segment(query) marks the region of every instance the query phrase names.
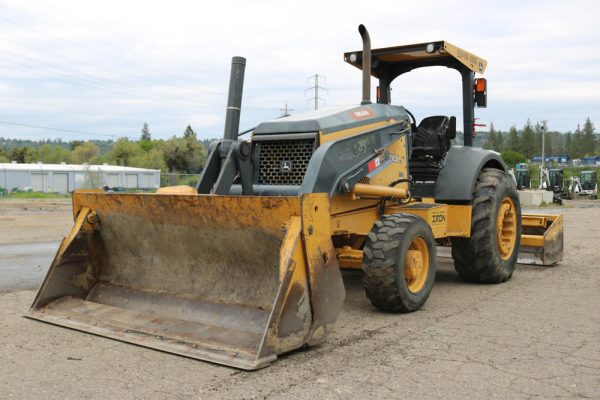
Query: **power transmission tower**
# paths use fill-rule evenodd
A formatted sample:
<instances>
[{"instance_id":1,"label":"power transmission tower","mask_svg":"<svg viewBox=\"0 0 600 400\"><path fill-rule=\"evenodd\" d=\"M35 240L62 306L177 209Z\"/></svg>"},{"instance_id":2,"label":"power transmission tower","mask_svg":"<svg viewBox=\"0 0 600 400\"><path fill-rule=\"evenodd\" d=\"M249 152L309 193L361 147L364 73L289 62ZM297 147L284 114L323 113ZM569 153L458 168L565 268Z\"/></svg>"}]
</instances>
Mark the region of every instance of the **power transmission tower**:
<instances>
[{"instance_id":1,"label":"power transmission tower","mask_svg":"<svg viewBox=\"0 0 600 400\"><path fill-rule=\"evenodd\" d=\"M295 110L292 108L288 108L288 104L286 101L285 106L285 107L279 110L283 113L282 114L280 117L285 117L290 116L289 112Z\"/></svg>"},{"instance_id":2,"label":"power transmission tower","mask_svg":"<svg viewBox=\"0 0 600 400\"><path fill-rule=\"evenodd\" d=\"M320 86L319 81L320 78L325 85L326 83L326 77L316 74L308 78L308 83L314 82L313 86L312 86L305 90L305 93L309 91L313 91L314 93L313 97L309 98L308 101L314 101L314 109L318 111L319 105L319 100L325 102L324 98L319 97L319 90L327 92L329 91L324 87Z\"/></svg>"}]
</instances>

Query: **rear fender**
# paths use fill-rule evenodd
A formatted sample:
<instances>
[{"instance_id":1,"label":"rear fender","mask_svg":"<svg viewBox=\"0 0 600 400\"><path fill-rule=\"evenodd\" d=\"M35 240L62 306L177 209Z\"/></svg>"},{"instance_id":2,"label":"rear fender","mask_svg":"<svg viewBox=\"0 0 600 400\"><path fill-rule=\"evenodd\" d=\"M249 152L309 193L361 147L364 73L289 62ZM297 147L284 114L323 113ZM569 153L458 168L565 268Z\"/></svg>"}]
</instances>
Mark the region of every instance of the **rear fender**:
<instances>
[{"instance_id":1,"label":"rear fender","mask_svg":"<svg viewBox=\"0 0 600 400\"><path fill-rule=\"evenodd\" d=\"M498 153L491 151L475 147L461 146L452 146L448 153L443 167L436 182L435 191L435 196L436 202L471 201L476 182L480 172L484 168L495 168L503 171L507 171L506 165Z\"/></svg>"}]
</instances>

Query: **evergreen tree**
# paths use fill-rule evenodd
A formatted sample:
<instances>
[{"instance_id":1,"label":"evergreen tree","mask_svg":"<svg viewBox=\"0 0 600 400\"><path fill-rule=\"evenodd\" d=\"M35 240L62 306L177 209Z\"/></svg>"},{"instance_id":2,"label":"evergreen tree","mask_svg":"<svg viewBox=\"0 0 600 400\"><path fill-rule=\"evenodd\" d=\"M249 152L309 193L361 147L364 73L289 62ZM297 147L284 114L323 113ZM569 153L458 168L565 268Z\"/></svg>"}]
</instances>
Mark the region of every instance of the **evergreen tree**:
<instances>
[{"instance_id":1,"label":"evergreen tree","mask_svg":"<svg viewBox=\"0 0 600 400\"><path fill-rule=\"evenodd\" d=\"M486 149L495 151L499 151L498 146L498 140L497 133L494 128L493 123L490 123L490 129L486 137L486 140L483 147Z\"/></svg>"},{"instance_id":2,"label":"evergreen tree","mask_svg":"<svg viewBox=\"0 0 600 400\"><path fill-rule=\"evenodd\" d=\"M585 121L583 129L582 146L582 156L588 155L592 155L596 147L596 138L594 134L594 127L589 117Z\"/></svg>"},{"instance_id":3,"label":"evergreen tree","mask_svg":"<svg viewBox=\"0 0 600 400\"><path fill-rule=\"evenodd\" d=\"M495 151L501 152L505 151L505 137L504 139L505 134L504 132L498 131L496 141L497 139L497 150Z\"/></svg>"},{"instance_id":4,"label":"evergreen tree","mask_svg":"<svg viewBox=\"0 0 600 400\"><path fill-rule=\"evenodd\" d=\"M529 159L535 155L536 143L536 138L534 130L529 119L528 119L523 131L520 141L520 152L526 156Z\"/></svg>"},{"instance_id":5,"label":"evergreen tree","mask_svg":"<svg viewBox=\"0 0 600 400\"><path fill-rule=\"evenodd\" d=\"M579 123L577 128L571 139L571 157L577 159L582 157L584 153L583 144L583 134L581 130Z\"/></svg>"},{"instance_id":6,"label":"evergreen tree","mask_svg":"<svg viewBox=\"0 0 600 400\"><path fill-rule=\"evenodd\" d=\"M563 155L567 153L565 147L565 141L566 135L556 131L555 131L550 134L552 138L552 148L554 153L558 155Z\"/></svg>"},{"instance_id":7,"label":"evergreen tree","mask_svg":"<svg viewBox=\"0 0 600 400\"><path fill-rule=\"evenodd\" d=\"M564 150L565 152L570 158L574 158L572 150L572 135L570 131L566 133L564 139Z\"/></svg>"},{"instance_id":8,"label":"evergreen tree","mask_svg":"<svg viewBox=\"0 0 600 400\"><path fill-rule=\"evenodd\" d=\"M37 151L33 148L25 146L27 147L16 147L11 151L10 158L12 161L16 161L19 163L33 163L38 161L38 155Z\"/></svg>"},{"instance_id":9,"label":"evergreen tree","mask_svg":"<svg viewBox=\"0 0 600 400\"><path fill-rule=\"evenodd\" d=\"M143 141L150 141L152 140L150 131L147 123L145 121L143 127L141 131L141 136L140 140Z\"/></svg>"},{"instance_id":10,"label":"evergreen tree","mask_svg":"<svg viewBox=\"0 0 600 400\"><path fill-rule=\"evenodd\" d=\"M555 132L547 132L545 138L545 154L552 155L559 155L560 153L558 150L557 142Z\"/></svg>"},{"instance_id":11,"label":"evergreen tree","mask_svg":"<svg viewBox=\"0 0 600 400\"><path fill-rule=\"evenodd\" d=\"M141 131L140 146L145 152L149 152L153 147L153 143L151 138L151 134L147 123L145 121L143 127Z\"/></svg>"},{"instance_id":12,"label":"evergreen tree","mask_svg":"<svg viewBox=\"0 0 600 400\"><path fill-rule=\"evenodd\" d=\"M192 129L190 125L188 125L185 130L183 135L185 139L191 139L195 141L197 141L197 137L196 132Z\"/></svg>"},{"instance_id":13,"label":"evergreen tree","mask_svg":"<svg viewBox=\"0 0 600 400\"><path fill-rule=\"evenodd\" d=\"M519 134L515 125L513 125L510 129L509 133L508 142L506 149L509 151L519 151Z\"/></svg>"},{"instance_id":14,"label":"evergreen tree","mask_svg":"<svg viewBox=\"0 0 600 400\"><path fill-rule=\"evenodd\" d=\"M487 150L493 150L495 145L496 140L495 133L495 132L491 130L485 135L485 140L482 147Z\"/></svg>"}]
</instances>

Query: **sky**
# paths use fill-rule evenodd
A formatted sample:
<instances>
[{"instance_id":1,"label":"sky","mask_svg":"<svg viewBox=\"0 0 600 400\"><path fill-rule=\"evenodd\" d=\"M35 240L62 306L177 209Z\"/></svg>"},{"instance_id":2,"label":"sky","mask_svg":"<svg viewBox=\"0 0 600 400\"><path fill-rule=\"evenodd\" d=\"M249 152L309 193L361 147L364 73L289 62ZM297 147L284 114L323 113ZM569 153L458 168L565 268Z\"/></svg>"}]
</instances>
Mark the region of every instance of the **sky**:
<instances>
[{"instance_id":1,"label":"sky","mask_svg":"<svg viewBox=\"0 0 600 400\"><path fill-rule=\"evenodd\" d=\"M324 107L349 106L361 103L361 72L343 61L343 52L362 48L357 26L364 23L369 30L373 48L441 40L447 40L487 60L488 108L475 110L480 122L502 130L523 126L528 118L533 122L547 120L549 130L572 131L588 117L598 126L600 117L600 2L594 1L430 1L260 1L125 1L105 0L101 2L66 0L40 1L0 0L0 137L29 139L60 138L64 140L138 138L143 122L147 122L154 138L180 137L189 123L201 139L222 137L231 56L244 56L247 60L240 130L244 130L279 116L286 104L294 115L313 109L310 75L322 75ZM430 115L455 115L461 127L461 84L458 72L442 67L420 69L399 77L392 85L392 103L407 107L419 120Z\"/></svg>"}]
</instances>

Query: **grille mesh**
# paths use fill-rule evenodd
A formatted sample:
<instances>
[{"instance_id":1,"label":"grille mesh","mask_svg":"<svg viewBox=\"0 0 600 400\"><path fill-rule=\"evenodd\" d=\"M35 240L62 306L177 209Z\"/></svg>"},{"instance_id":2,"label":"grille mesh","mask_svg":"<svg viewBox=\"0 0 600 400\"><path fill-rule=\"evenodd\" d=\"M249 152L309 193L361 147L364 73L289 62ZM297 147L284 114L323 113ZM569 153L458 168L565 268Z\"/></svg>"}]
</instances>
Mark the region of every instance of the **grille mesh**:
<instances>
[{"instance_id":1,"label":"grille mesh","mask_svg":"<svg viewBox=\"0 0 600 400\"><path fill-rule=\"evenodd\" d=\"M267 141L261 141L258 145L260 146L259 167L259 174L258 183L266 185L301 185L303 181L306 170L314 149L315 139L309 139L289 140ZM289 165L290 171L283 172Z\"/></svg>"}]
</instances>

